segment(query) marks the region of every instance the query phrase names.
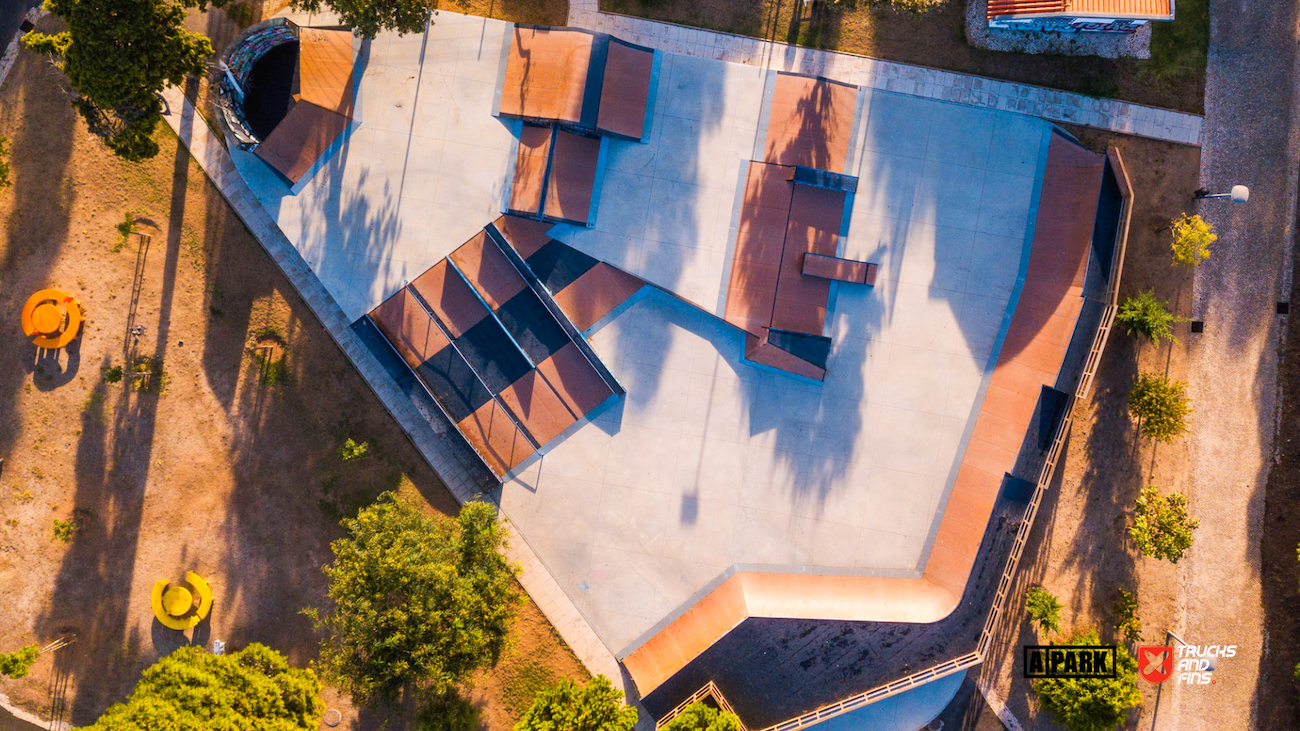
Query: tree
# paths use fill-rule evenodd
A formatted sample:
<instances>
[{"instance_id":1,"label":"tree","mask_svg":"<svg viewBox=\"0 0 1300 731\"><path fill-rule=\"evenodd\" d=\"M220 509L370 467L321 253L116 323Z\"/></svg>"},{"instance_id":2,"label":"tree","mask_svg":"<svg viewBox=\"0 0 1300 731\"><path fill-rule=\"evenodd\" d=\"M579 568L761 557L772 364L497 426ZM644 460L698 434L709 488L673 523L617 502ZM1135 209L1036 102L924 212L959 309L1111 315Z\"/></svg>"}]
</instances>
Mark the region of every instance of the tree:
<instances>
[{"instance_id":1,"label":"tree","mask_svg":"<svg viewBox=\"0 0 1300 731\"><path fill-rule=\"evenodd\" d=\"M631 731L638 719L637 711L623 704L622 695L604 675L598 675L584 687L564 678L556 687L538 692L532 704L514 727L514 731Z\"/></svg>"},{"instance_id":2,"label":"tree","mask_svg":"<svg viewBox=\"0 0 1300 731\"><path fill-rule=\"evenodd\" d=\"M182 646L146 669L127 701L110 706L98 720L83 731L207 731L214 728L238 731L316 731L325 707L319 698L320 682L311 670L290 668L284 656L265 646L254 643L237 652L216 656L194 646Z\"/></svg>"},{"instance_id":3,"label":"tree","mask_svg":"<svg viewBox=\"0 0 1300 731\"><path fill-rule=\"evenodd\" d=\"M1045 678L1031 681L1041 704L1048 709L1055 721L1070 731L1106 731L1122 723L1129 708L1141 705L1142 697L1136 682L1137 663L1122 645L1116 649L1116 678L1095 677L1083 678ZM1075 634L1067 645L1097 645L1101 643L1097 631L1093 629Z\"/></svg>"},{"instance_id":4,"label":"tree","mask_svg":"<svg viewBox=\"0 0 1300 731\"><path fill-rule=\"evenodd\" d=\"M742 731L742 726L737 716L733 714L713 707L701 702L696 702L687 707L667 724L661 727L660 731Z\"/></svg>"},{"instance_id":5,"label":"tree","mask_svg":"<svg viewBox=\"0 0 1300 731\"><path fill-rule=\"evenodd\" d=\"M1141 638L1141 621L1138 615L1139 609L1139 603L1137 598L1134 594L1120 588L1113 602L1113 610L1116 616L1115 629L1129 642L1139 642Z\"/></svg>"},{"instance_id":6,"label":"tree","mask_svg":"<svg viewBox=\"0 0 1300 731\"><path fill-rule=\"evenodd\" d=\"M183 29L187 8L205 9L209 0L47 0L45 8L62 17L68 28L58 34L30 33L22 40L29 49L56 57L78 95L74 102L94 134L100 136L115 153L132 161L154 156L159 148L152 138L162 107L158 94L168 85L180 85L188 75L202 74L213 51L209 38ZM218 7L229 0L210 0Z\"/></svg>"},{"instance_id":7,"label":"tree","mask_svg":"<svg viewBox=\"0 0 1300 731\"><path fill-rule=\"evenodd\" d=\"M1032 586L1026 594L1026 609L1030 616L1044 631L1055 632L1059 630L1060 611L1062 607L1057 598L1042 586Z\"/></svg>"},{"instance_id":8,"label":"tree","mask_svg":"<svg viewBox=\"0 0 1300 731\"><path fill-rule=\"evenodd\" d=\"M1172 248L1175 264L1193 267L1210 257L1210 247L1218 238L1213 230L1213 226L1198 215L1188 216L1185 213L1170 223L1173 237Z\"/></svg>"},{"instance_id":9,"label":"tree","mask_svg":"<svg viewBox=\"0 0 1300 731\"><path fill-rule=\"evenodd\" d=\"M1128 297L1120 307L1116 316L1116 322L1125 327L1129 334L1143 336L1158 346L1162 340L1168 340L1175 343L1179 342L1172 332L1173 324L1190 320L1168 312L1167 303L1156 299L1153 291L1141 292L1137 297Z\"/></svg>"},{"instance_id":10,"label":"tree","mask_svg":"<svg viewBox=\"0 0 1300 731\"><path fill-rule=\"evenodd\" d=\"M1177 491L1161 497L1156 487L1149 486L1142 489L1134 507L1134 523L1129 532L1143 555L1176 563L1192 545L1194 532L1199 525L1199 520L1190 516L1187 511L1187 498Z\"/></svg>"},{"instance_id":11,"label":"tree","mask_svg":"<svg viewBox=\"0 0 1300 731\"><path fill-rule=\"evenodd\" d=\"M472 671L498 659L518 595L514 583L515 570L499 552L505 542L493 506L483 502L466 503L457 520L428 516L412 503L389 492L342 525L349 535L332 543L334 562L322 568L330 582L329 594L333 607L327 610L305 609L322 635L320 668L361 703L376 698L392 703L408 688L427 700L446 695Z\"/></svg>"},{"instance_id":12,"label":"tree","mask_svg":"<svg viewBox=\"0 0 1300 731\"><path fill-rule=\"evenodd\" d=\"M291 0L291 5L294 9L315 13L327 8L338 14L343 25L350 27L354 34L366 38L374 38L381 31L394 30L401 34L418 33L424 30L431 9L434 5L427 0Z\"/></svg>"},{"instance_id":13,"label":"tree","mask_svg":"<svg viewBox=\"0 0 1300 731\"><path fill-rule=\"evenodd\" d=\"M947 3L948 0L864 0L867 5L890 5L896 9L918 13L924 13L935 9ZM859 6L859 0L820 0L834 9L853 9Z\"/></svg>"},{"instance_id":14,"label":"tree","mask_svg":"<svg viewBox=\"0 0 1300 731\"><path fill-rule=\"evenodd\" d=\"M23 647L11 653L0 653L0 676L7 676L14 679L24 678L40 654L39 646L34 643Z\"/></svg>"},{"instance_id":15,"label":"tree","mask_svg":"<svg viewBox=\"0 0 1300 731\"><path fill-rule=\"evenodd\" d=\"M1158 374L1141 374L1128 397L1128 407L1131 415L1138 419L1140 432L1159 441L1169 441L1187 431L1186 418L1191 412L1184 382L1171 380Z\"/></svg>"}]
</instances>

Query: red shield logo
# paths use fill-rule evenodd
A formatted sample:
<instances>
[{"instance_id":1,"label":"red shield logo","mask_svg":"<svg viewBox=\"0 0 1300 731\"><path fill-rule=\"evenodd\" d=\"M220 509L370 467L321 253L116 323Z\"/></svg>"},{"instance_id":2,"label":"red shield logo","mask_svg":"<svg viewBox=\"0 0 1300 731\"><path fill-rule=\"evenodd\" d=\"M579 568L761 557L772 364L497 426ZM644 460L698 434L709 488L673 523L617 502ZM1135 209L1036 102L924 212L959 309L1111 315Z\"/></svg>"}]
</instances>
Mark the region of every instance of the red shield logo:
<instances>
[{"instance_id":1,"label":"red shield logo","mask_svg":"<svg viewBox=\"0 0 1300 731\"><path fill-rule=\"evenodd\" d=\"M1162 646L1139 646L1137 656L1139 675L1149 682L1158 684L1168 679L1173 671L1174 663L1174 655L1172 646L1166 645Z\"/></svg>"}]
</instances>

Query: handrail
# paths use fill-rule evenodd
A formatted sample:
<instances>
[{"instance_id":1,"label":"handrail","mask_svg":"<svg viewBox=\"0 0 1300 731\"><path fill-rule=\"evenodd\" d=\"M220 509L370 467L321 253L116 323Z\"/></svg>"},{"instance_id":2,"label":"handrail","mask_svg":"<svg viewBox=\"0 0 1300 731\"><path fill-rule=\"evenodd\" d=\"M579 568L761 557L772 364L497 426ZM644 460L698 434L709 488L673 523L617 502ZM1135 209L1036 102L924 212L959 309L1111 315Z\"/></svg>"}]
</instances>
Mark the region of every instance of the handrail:
<instances>
[{"instance_id":1,"label":"handrail","mask_svg":"<svg viewBox=\"0 0 1300 731\"><path fill-rule=\"evenodd\" d=\"M1107 156L1121 189L1122 203L1115 248L1112 254L1111 273L1107 288L1105 309L1077 387L1066 406L1065 415L1057 428L1024 518L1021 522L975 651L936 665L906 677L822 707L813 711L766 728L761 731L796 731L950 674L983 663L992 643L994 626L1000 620L1011 585L1043 495L1049 487L1073 419L1073 407L1078 400L1086 398L1091 391L1094 378L1111 331L1118 306L1119 287L1132 215L1132 190L1119 150L1110 146Z\"/></svg>"},{"instance_id":2,"label":"handrail","mask_svg":"<svg viewBox=\"0 0 1300 731\"><path fill-rule=\"evenodd\" d=\"M655 729L662 728L682 713L692 704L703 701L706 697L713 697L723 711L736 717L740 725L741 731L749 731L743 722L725 698L713 680L708 680L706 684L693 693L656 723Z\"/></svg>"}]
</instances>

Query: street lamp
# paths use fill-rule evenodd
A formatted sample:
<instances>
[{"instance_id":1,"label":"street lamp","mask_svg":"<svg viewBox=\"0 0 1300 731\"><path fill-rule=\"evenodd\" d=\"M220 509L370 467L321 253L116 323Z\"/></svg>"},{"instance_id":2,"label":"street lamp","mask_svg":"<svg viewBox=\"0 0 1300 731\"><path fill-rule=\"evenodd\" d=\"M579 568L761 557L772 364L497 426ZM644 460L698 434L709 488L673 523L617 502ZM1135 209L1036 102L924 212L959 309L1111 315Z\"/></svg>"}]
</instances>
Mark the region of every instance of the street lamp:
<instances>
[{"instance_id":1,"label":"street lamp","mask_svg":"<svg viewBox=\"0 0 1300 731\"><path fill-rule=\"evenodd\" d=\"M1211 193L1209 189L1201 188L1194 192L1194 198L1199 200L1204 199L1229 198L1235 203L1246 203L1249 199L1250 192L1248 187L1244 185L1234 185L1229 193Z\"/></svg>"}]
</instances>

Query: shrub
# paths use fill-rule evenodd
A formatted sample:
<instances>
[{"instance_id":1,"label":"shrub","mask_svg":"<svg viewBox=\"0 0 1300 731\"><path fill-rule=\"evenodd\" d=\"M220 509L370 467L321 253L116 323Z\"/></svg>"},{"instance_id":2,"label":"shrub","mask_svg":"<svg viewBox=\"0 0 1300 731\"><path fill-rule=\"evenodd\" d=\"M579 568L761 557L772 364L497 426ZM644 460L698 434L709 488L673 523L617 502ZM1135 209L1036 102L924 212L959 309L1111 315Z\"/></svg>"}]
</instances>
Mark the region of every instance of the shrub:
<instances>
[{"instance_id":1,"label":"shrub","mask_svg":"<svg viewBox=\"0 0 1300 731\"><path fill-rule=\"evenodd\" d=\"M387 491L354 518L341 521L348 535L330 544L335 560L322 568L329 580L331 608L303 610L323 636L319 668L360 704L373 699L394 703L409 689L416 699L433 700L453 692L456 684L499 657L517 598L513 568L500 552L505 540L493 506L482 502L465 503L457 520L427 514L413 504Z\"/></svg>"},{"instance_id":2,"label":"shrub","mask_svg":"<svg viewBox=\"0 0 1300 731\"><path fill-rule=\"evenodd\" d=\"M1127 709L1141 705L1142 697L1136 682L1137 663L1122 645L1116 649L1116 678L1043 678L1031 682L1041 704L1051 713L1054 720L1069 731L1103 731L1114 728L1124 722ZM1100 639L1096 629L1074 634L1067 645L1099 645Z\"/></svg>"},{"instance_id":3,"label":"shrub","mask_svg":"<svg viewBox=\"0 0 1300 731\"><path fill-rule=\"evenodd\" d=\"M104 382L112 384L120 382L123 377L123 367L120 365L109 367L102 368L102 378Z\"/></svg>"},{"instance_id":4,"label":"shrub","mask_svg":"<svg viewBox=\"0 0 1300 731\"><path fill-rule=\"evenodd\" d=\"M129 243L130 237L134 230L134 224L136 215L134 211L127 211L124 215L124 219L114 226L119 236L110 249L111 253L118 253Z\"/></svg>"},{"instance_id":5,"label":"shrub","mask_svg":"<svg viewBox=\"0 0 1300 731\"><path fill-rule=\"evenodd\" d=\"M356 442L353 438L348 437L340 448L336 451L340 460L346 462L362 458L368 453L369 447L368 442Z\"/></svg>"},{"instance_id":6,"label":"shrub","mask_svg":"<svg viewBox=\"0 0 1300 731\"><path fill-rule=\"evenodd\" d=\"M7 676L14 679L19 679L25 677L40 654L39 646L35 642L10 653L0 653L0 676Z\"/></svg>"},{"instance_id":7,"label":"shrub","mask_svg":"<svg viewBox=\"0 0 1300 731\"><path fill-rule=\"evenodd\" d=\"M623 696L604 675L598 675L585 686L579 686L566 678L556 686L538 693L530 707L514 727L514 731L631 731L638 720L637 710L623 705Z\"/></svg>"},{"instance_id":8,"label":"shrub","mask_svg":"<svg viewBox=\"0 0 1300 731\"><path fill-rule=\"evenodd\" d=\"M479 712L477 708L454 691L429 699L422 703L416 714L414 726L415 731L475 731L478 727Z\"/></svg>"},{"instance_id":9,"label":"shrub","mask_svg":"<svg viewBox=\"0 0 1300 731\"><path fill-rule=\"evenodd\" d=\"M1032 586L1026 594L1026 609L1030 616L1044 631L1055 632L1059 630L1060 612L1062 606L1055 596L1041 586Z\"/></svg>"},{"instance_id":10,"label":"shrub","mask_svg":"<svg viewBox=\"0 0 1300 731\"><path fill-rule=\"evenodd\" d=\"M8 137L0 136L0 189L6 188L12 186L12 181L10 175L11 171L9 161L10 150Z\"/></svg>"},{"instance_id":11,"label":"shrub","mask_svg":"<svg viewBox=\"0 0 1300 731\"><path fill-rule=\"evenodd\" d=\"M1200 521L1187 513L1187 498L1177 491L1161 497L1156 487L1149 486L1142 489L1134 507L1134 522L1129 533L1144 555L1176 563L1193 544L1193 534Z\"/></svg>"},{"instance_id":12,"label":"shrub","mask_svg":"<svg viewBox=\"0 0 1300 731\"><path fill-rule=\"evenodd\" d=\"M1171 222L1173 241L1171 245L1175 264L1193 267L1210 257L1210 247L1218 238L1213 230L1213 226L1198 215L1188 216L1185 213Z\"/></svg>"},{"instance_id":13,"label":"shrub","mask_svg":"<svg viewBox=\"0 0 1300 731\"><path fill-rule=\"evenodd\" d=\"M1141 335L1158 346L1162 339L1177 343L1177 339L1173 334L1173 324L1190 320L1170 313L1167 308L1167 304L1156 299L1153 291L1141 292L1137 297L1128 297L1120 307L1116 316L1116 322L1125 327L1130 335Z\"/></svg>"},{"instance_id":14,"label":"shrub","mask_svg":"<svg viewBox=\"0 0 1300 731\"><path fill-rule=\"evenodd\" d=\"M219 655L204 652L201 647L183 646L147 668L127 701L110 706L98 720L83 731L141 731L147 729L227 729L231 731L316 731L325 708L319 697L320 683L312 670L290 668L282 655L262 645L254 643L237 652Z\"/></svg>"},{"instance_id":15,"label":"shrub","mask_svg":"<svg viewBox=\"0 0 1300 731\"><path fill-rule=\"evenodd\" d=\"M742 726L738 718L734 714L723 711L700 702L696 702L683 710L680 714L667 724L661 727L660 731L742 731Z\"/></svg>"},{"instance_id":16,"label":"shrub","mask_svg":"<svg viewBox=\"0 0 1300 731\"><path fill-rule=\"evenodd\" d=\"M1120 588L1113 602L1113 609L1116 616L1115 629L1124 637L1126 641L1135 643L1141 641L1141 621L1138 615L1139 607L1138 598L1132 593Z\"/></svg>"},{"instance_id":17,"label":"shrub","mask_svg":"<svg viewBox=\"0 0 1300 731\"><path fill-rule=\"evenodd\" d=\"M1184 382L1171 380L1158 374L1141 374L1128 397L1128 407L1131 414L1138 419L1141 434L1162 441L1169 441L1187 431L1186 418L1191 412Z\"/></svg>"}]
</instances>

